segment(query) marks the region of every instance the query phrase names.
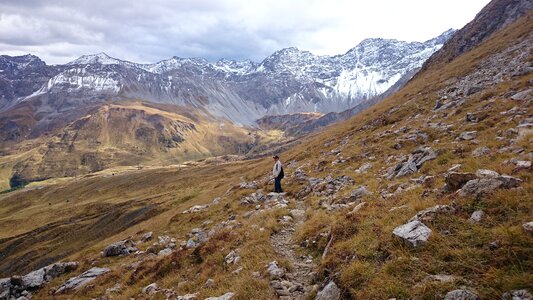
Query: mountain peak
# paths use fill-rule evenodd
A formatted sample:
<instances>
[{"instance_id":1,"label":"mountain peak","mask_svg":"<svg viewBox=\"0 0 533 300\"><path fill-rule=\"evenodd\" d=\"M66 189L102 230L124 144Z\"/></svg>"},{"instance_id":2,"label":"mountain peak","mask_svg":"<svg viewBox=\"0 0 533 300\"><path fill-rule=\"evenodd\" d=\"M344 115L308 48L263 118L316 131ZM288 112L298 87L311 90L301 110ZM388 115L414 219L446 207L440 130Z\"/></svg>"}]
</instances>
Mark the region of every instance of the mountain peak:
<instances>
[{"instance_id":1,"label":"mountain peak","mask_svg":"<svg viewBox=\"0 0 533 300\"><path fill-rule=\"evenodd\" d=\"M123 62L120 60L112 57L103 52L102 52L95 54L83 55L77 59L67 64L67 65L88 64L101 64L105 65L116 64L120 64Z\"/></svg>"}]
</instances>

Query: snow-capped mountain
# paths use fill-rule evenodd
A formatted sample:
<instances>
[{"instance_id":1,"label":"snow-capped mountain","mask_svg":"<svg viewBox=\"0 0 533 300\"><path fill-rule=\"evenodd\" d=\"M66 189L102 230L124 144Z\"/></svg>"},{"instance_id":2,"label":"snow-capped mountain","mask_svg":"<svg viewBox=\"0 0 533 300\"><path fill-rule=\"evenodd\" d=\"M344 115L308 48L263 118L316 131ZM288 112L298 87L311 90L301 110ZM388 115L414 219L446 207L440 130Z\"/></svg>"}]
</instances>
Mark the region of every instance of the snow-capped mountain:
<instances>
[{"instance_id":1,"label":"snow-capped mountain","mask_svg":"<svg viewBox=\"0 0 533 300\"><path fill-rule=\"evenodd\" d=\"M140 64L113 58L103 53L83 56L62 66L48 66L32 55L33 64L29 58L19 57L11 58L3 56L0 65L1 109L22 101L43 98L41 102L46 104L46 110L64 111L75 108L79 105L123 99L138 99L155 102L189 106L215 116L222 117L241 124L251 124L262 116L301 112L315 112L326 113L343 111L384 92L405 75L420 67L452 34L452 29L436 38L425 42L407 42L385 39L367 39L343 55L331 56L320 56L293 48L288 48L277 51L259 63L248 61L236 61L223 59L213 63L201 58L183 58L175 57L152 64ZM33 66L26 73L37 74L39 79L32 81L33 86L22 91L16 88L23 79L18 78L5 61L27 61L28 67L37 64L38 73ZM25 77L24 66L20 77Z\"/></svg>"}]
</instances>

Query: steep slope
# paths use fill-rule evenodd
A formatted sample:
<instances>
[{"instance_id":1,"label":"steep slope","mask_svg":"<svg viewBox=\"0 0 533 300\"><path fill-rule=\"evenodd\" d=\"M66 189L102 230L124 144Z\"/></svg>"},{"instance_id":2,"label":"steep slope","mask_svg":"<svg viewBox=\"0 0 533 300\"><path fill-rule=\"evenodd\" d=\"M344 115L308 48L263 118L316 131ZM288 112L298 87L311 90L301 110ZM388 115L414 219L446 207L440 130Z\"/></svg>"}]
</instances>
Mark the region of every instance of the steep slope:
<instances>
[{"instance_id":1,"label":"steep slope","mask_svg":"<svg viewBox=\"0 0 533 300\"><path fill-rule=\"evenodd\" d=\"M0 196L0 274L7 276L17 273L22 274L59 260L80 262L76 270L64 271L31 290L35 299L45 299L52 294L59 299L107 297L127 298L206 297L227 295L226 299L292 299L302 295L317 299L495 299L530 298L533 291L533 238L532 234L533 186L531 179L533 108L531 104L532 77L533 11L528 13L447 64L430 65L397 93L344 123L335 125L281 154L286 170L285 195L268 195L271 160L255 160L208 166L157 169L93 175L59 182L46 182ZM69 279L95 267L106 268L104 274L75 289L60 288ZM15 278L0 281L18 296L22 287L11 285L22 280Z\"/></svg>"}]
</instances>

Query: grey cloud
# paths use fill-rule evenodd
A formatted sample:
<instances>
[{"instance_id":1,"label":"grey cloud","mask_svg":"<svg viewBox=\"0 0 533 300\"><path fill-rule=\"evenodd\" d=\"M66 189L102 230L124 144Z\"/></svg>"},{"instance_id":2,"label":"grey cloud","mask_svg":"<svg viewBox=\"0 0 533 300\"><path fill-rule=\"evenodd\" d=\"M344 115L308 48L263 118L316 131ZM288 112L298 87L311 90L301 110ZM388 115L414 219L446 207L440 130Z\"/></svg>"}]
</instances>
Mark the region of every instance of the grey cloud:
<instances>
[{"instance_id":1,"label":"grey cloud","mask_svg":"<svg viewBox=\"0 0 533 300\"><path fill-rule=\"evenodd\" d=\"M344 49L355 46L355 42L369 36L366 30L380 24L379 17L360 20L365 26L357 26L350 23L366 16L351 14L352 6L365 5L358 1L342 0L321 1L317 0L176 0L172 1L162 0L78 0L1 0L0 5L0 53L34 53L50 63L62 63L84 54L99 52L105 52L118 58L144 62L154 62L174 56L189 57L203 57L209 60L216 60L222 58L259 60L282 47L295 46L305 49L309 47ZM447 25L431 33L435 36L451 26ZM342 32L331 36L322 32ZM398 27L391 19L389 27ZM381 16L384 12L376 12L376 16ZM372 35L379 30L374 28ZM376 24L367 24L370 20Z\"/></svg>"}]
</instances>

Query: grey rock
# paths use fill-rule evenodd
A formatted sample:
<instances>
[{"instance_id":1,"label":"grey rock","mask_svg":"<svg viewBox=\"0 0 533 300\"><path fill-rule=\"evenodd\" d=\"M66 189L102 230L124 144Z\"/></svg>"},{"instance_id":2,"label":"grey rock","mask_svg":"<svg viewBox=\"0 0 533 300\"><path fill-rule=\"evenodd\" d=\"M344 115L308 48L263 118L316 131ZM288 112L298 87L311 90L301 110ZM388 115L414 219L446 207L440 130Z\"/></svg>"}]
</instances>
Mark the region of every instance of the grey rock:
<instances>
[{"instance_id":1,"label":"grey rock","mask_svg":"<svg viewBox=\"0 0 533 300\"><path fill-rule=\"evenodd\" d=\"M365 186L361 186L351 192L351 197L357 199L359 199L367 195L371 195L372 194Z\"/></svg>"},{"instance_id":2,"label":"grey rock","mask_svg":"<svg viewBox=\"0 0 533 300\"><path fill-rule=\"evenodd\" d=\"M285 273L283 269L278 266L277 261L271 261L268 266L267 271L271 278L276 279L278 279L284 276Z\"/></svg>"},{"instance_id":3,"label":"grey rock","mask_svg":"<svg viewBox=\"0 0 533 300\"><path fill-rule=\"evenodd\" d=\"M114 287L108 288L106 289L105 294L107 294L120 293L122 291L122 287L121 284L118 283L113 286Z\"/></svg>"},{"instance_id":4,"label":"grey rock","mask_svg":"<svg viewBox=\"0 0 533 300\"><path fill-rule=\"evenodd\" d=\"M468 132L462 132L457 138L457 140L464 140L466 141L475 139L477 136L477 131L470 131Z\"/></svg>"},{"instance_id":5,"label":"grey rock","mask_svg":"<svg viewBox=\"0 0 533 300\"><path fill-rule=\"evenodd\" d=\"M193 293L195 294L184 294L186 295L177 296L176 300L194 300L198 299L198 293Z\"/></svg>"},{"instance_id":6,"label":"grey rock","mask_svg":"<svg viewBox=\"0 0 533 300\"><path fill-rule=\"evenodd\" d=\"M469 220L470 221L476 223L480 222L485 215L485 214L482 210L478 210L473 212Z\"/></svg>"},{"instance_id":7,"label":"grey rock","mask_svg":"<svg viewBox=\"0 0 533 300\"><path fill-rule=\"evenodd\" d=\"M128 239L126 240L120 241L112 244L108 246L103 250L102 255L103 257L107 257L124 255L128 255L138 250L134 246L134 242Z\"/></svg>"},{"instance_id":8,"label":"grey rock","mask_svg":"<svg viewBox=\"0 0 533 300\"><path fill-rule=\"evenodd\" d=\"M341 291L333 281L330 281L322 290L318 292L315 298L315 300L338 300L340 299Z\"/></svg>"},{"instance_id":9,"label":"grey rock","mask_svg":"<svg viewBox=\"0 0 533 300\"><path fill-rule=\"evenodd\" d=\"M227 256L226 254L225 260L225 264L235 264L239 262L240 261L240 257L236 251L232 250Z\"/></svg>"},{"instance_id":10,"label":"grey rock","mask_svg":"<svg viewBox=\"0 0 533 300\"><path fill-rule=\"evenodd\" d=\"M436 152L429 147L421 147L412 152L407 159L407 160L400 163L390 170L389 171L388 178L391 179L394 177L400 177L417 172L422 166L426 161L431 160L436 158L437 156Z\"/></svg>"},{"instance_id":11,"label":"grey rock","mask_svg":"<svg viewBox=\"0 0 533 300\"><path fill-rule=\"evenodd\" d=\"M463 289L459 289L448 292L447 295L446 293L444 300L476 300L480 298L477 295L470 291Z\"/></svg>"},{"instance_id":12,"label":"grey rock","mask_svg":"<svg viewBox=\"0 0 533 300\"><path fill-rule=\"evenodd\" d=\"M472 156L475 157L479 157L487 155L489 155L491 152L490 148L484 146L482 147L476 148L476 149L472 151Z\"/></svg>"},{"instance_id":13,"label":"grey rock","mask_svg":"<svg viewBox=\"0 0 533 300\"><path fill-rule=\"evenodd\" d=\"M235 295L235 293L233 292L228 292L221 296L215 297L209 297L204 300L228 300L232 299Z\"/></svg>"},{"instance_id":14,"label":"grey rock","mask_svg":"<svg viewBox=\"0 0 533 300\"><path fill-rule=\"evenodd\" d=\"M166 249L163 249L158 252L158 256L163 257L164 257L168 256L172 254L172 249L168 248L164 248Z\"/></svg>"},{"instance_id":15,"label":"grey rock","mask_svg":"<svg viewBox=\"0 0 533 300\"><path fill-rule=\"evenodd\" d=\"M416 221L427 222L432 221L436 218L438 214L451 214L455 213L455 208L451 206L447 205L435 205L435 206L425 209L419 212L413 217L409 220L409 222Z\"/></svg>"},{"instance_id":16,"label":"grey rock","mask_svg":"<svg viewBox=\"0 0 533 300\"><path fill-rule=\"evenodd\" d=\"M507 292L502 295L502 299L505 300L533 300L533 296L529 291L525 289L520 289L522 290L515 290L508 292Z\"/></svg>"},{"instance_id":17,"label":"grey rock","mask_svg":"<svg viewBox=\"0 0 533 300\"><path fill-rule=\"evenodd\" d=\"M361 174L366 173L367 173L369 169L373 168L372 167L372 164L368 162L363 164L354 172Z\"/></svg>"},{"instance_id":18,"label":"grey rock","mask_svg":"<svg viewBox=\"0 0 533 300\"><path fill-rule=\"evenodd\" d=\"M533 235L533 221L525 223L522 226L523 230L527 233L531 235Z\"/></svg>"},{"instance_id":19,"label":"grey rock","mask_svg":"<svg viewBox=\"0 0 533 300\"><path fill-rule=\"evenodd\" d=\"M155 293L159 290L157 283L151 283L142 289L142 293L146 294L151 295Z\"/></svg>"},{"instance_id":20,"label":"grey rock","mask_svg":"<svg viewBox=\"0 0 533 300\"><path fill-rule=\"evenodd\" d=\"M458 192L459 195L463 197L468 196L473 196L477 197L486 195L491 193L495 190L500 189L508 189L516 187L522 182L520 179L513 177L505 175L501 175L496 177L476 179L468 181Z\"/></svg>"},{"instance_id":21,"label":"grey rock","mask_svg":"<svg viewBox=\"0 0 533 300\"><path fill-rule=\"evenodd\" d=\"M476 171L476 177L479 178L495 178L499 176L500 176L500 174L494 171L485 169L480 169Z\"/></svg>"},{"instance_id":22,"label":"grey rock","mask_svg":"<svg viewBox=\"0 0 533 300\"><path fill-rule=\"evenodd\" d=\"M406 244L411 246L416 247L420 246L426 243L432 232L431 229L424 225L422 222L416 220L397 227L393 230L393 234L403 240Z\"/></svg>"},{"instance_id":23,"label":"grey rock","mask_svg":"<svg viewBox=\"0 0 533 300\"><path fill-rule=\"evenodd\" d=\"M184 214L197 213L205 210L210 206L207 204L203 205L195 205L186 210L182 212Z\"/></svg>"},{"instance_id":24,"label":"grey rock","mask_svg":"<svg viewBox=\"0 0 533 300\"><path fill-rule=\"evenodd\" d=\"M92 281L98 277L107 273L111 270L107 268L94 267L77 276L69 279L59 287L56 289L55 294L62 293L71 290L76 290L82 287Z\"/></svg>"},{"instance_id":25,"label":"grey rock","mask_svg":"<svg viewBox=\"0 0 533 300\"><path fill-rule=\"evenodd\" d=\"M214 287L215 283L214 279L210 278L208 279L207 279L203 286L203 288L209 288Z\"/></svg>"},{"instance_id":26,"label":"grey rock","mask_svg":"<svg viewBox=\"0 0 533 300\"><path fill-rule=\"evenodd\" d=\"M141 241L144 242L146 242L152 239L153 237L153 232L148 232L142 235L144 236L141 237Z\"/></svg>"},{"instance_id":27,"label":"grey rock","mask_svg":"<svg viewBox=\"0 0 533 300\"><path fill-rule=\"evenodd\" d=\"M11 279L9 278L3 278L1 279L0 280L0 299L8 299L10 294L11 294L11 287L12 289L11 283Z\"/></svg>"},{"instance_id":28,"label":"grey rock","mask_svg":"<svg viewBox=\"0 0 533 300\"><path fill-rule=\"evenodd\" d=\"M513 100L521 101L524 100L533 100L533 89L529 89L517 93L510 97Z\"/></svg>"}]
</instances>

